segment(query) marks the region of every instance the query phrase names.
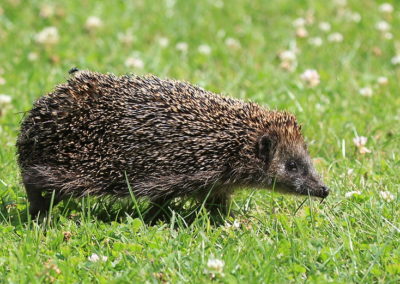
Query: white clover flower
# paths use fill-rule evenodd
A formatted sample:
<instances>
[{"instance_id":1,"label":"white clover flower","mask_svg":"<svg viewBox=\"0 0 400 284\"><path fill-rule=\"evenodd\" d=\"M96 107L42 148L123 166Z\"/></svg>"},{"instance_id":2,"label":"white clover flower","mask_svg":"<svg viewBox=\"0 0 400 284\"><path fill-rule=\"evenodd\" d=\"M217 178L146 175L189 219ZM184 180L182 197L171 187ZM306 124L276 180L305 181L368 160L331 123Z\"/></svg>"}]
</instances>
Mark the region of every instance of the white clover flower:
<instances>
[{"instance_id":1,"label":"white clover flower","mask_svg":"<svg viewBox=\"0 0 400 284\"><path fill-rule=\"evenodd\" d=\"M35 41L40 44L44 45L48 45L48 46L56 44L59 40L59 36L58 31L56 27L51 26L45 28L37 34L35 36Z\"/></svg>"},{"instance_id":2,"label":"white clover flower","mask_svg":"<svg viewBox=\"0 0 400 284\"><path fill-rule=\"evenodd\" d=\"M318 102L315 106L316 109L321 112L325 111L325 106L319 103Z\"/></svg>"},{"instance_id":3,"label":"white clover flower","mask_svg":"<svg viewBox=\"0 0 400 284\"><path fill-rule=\"evenodd\" d=\"M39 16L43 18L49 18L53 16L55 12L55 10L54 6L46 4L45 3L42 7L41 5Z\"/></svg>"},{"instance_id":4,"label":"white clover flower","mask_svg":"<svg viewBox=\"0 0 400 284\"><path fill-rule=\"evenodd\" d=\"M358 23L360 22L362 17L361 16L359 13L355 12L356 13L350 13L349 17L351 21L356 22L354 23Z\"/></svg>"},{"instance_id":5,"label":"white clover flower","mask_svg":"<svg viewBox=\"0 0 400 284\"><path fill-rule=\"evenodd\" d=\"M176 0L165 0L165 4L167 8L171 9L174 8L175 4L176 4Z\"/></svg>"},{"instance_id":6,"label":"white clover flower","mask_svg":"<svg viewBox=\"0 0 400 284\"><path fill-rule=\"evenodd\" d=\"M281 61L280 66L283 69L290 72L294 71L297 65L296 56L295 52L294 52L290 50L286 50L279 53L278 56Z\"/></svg>"},{"instance_id":7,"label":"white clover flower","mask_svg":"<svg viewBox=\"0 0 400 284\"><path fill-rule=\"evenodd\" d=\"M278 55L281 61L293 62L296 61L296 55L293 51L289 50L285 50L285 51L280 52Z\"/></svg>"},{"instance_id":8,"label":"white clover flower","mask_svg":"<svg viewBox=\"0 0 400 284\"><path fill-rule=\"evenodd\" d=\"M312 38L311 38L308 40L309 44L313 45L314 46L320 46L324 43L323 42L322 38L318 37L314 37Z\"/></svg>"},{"instance_id":9,"label":"white clover flower","mask_svg":"<svg viewBox=\"0 0 400 284\"><path fill-rule=\"evenodd\" d=\"M308 36L308 32L304 27L300 27L296 29L296 36L300 38L304 38Z\"/></svg>"},{"instance_id":10,"label":"white clover flower","mask_svg":"<svg viewBox=\"0 0 400 284\"><path fill-rule=\"evenodd\" d=\"M382 32L386 32L390 30L391 28L390 24L387 22L382 20L382 21L377 22L375 26L377 30L378 30Z\"/></svg>"},{"instance_id":11,"label":"white clover flower","mask_svg":"<svg viewBox=\"0 0 400 284\"><path fill-rule=\"evenodd\" d=\"M384 3L380 5L379 8L380 12L389 14L393 12L394 10L393 6L389 3Z\"/></svg>"},{"instance_id":12,"label":"white clover flower","mask_svg":"<svg viewBox=\"0 0 400 284\"><path fill-rule=\"evenodd\" d=\"M400 55L398 55L394 56L391 60L391 63L394 65L400 65Z\"/></svg>"},{"instance_id":13,"label":"white clover flower","mask_svg":"<svg viewBox=\"0 0 400 284\"><path fill-rule=\"evenodd\" d=\"M188 48L188 44L185 42L180 42L176 44L176 49L179 51L183 52L187 52Z\"/></svg>"},{"instance_id":14,"label":"white clover flower","mask_svg":"<svg viewBox=\"0 0 400 284\"><path fill-rule=\"evenodd\" d=\"M232 228L236 229L240 228L240 223L239 221L235 219L233 223L232 224L228 222L225 223L225 227L229 228L234 227Z\"/></svg>"},{"instance_id":15,"label":"white clover flower","mask_svg":"<svg viewBox=\"0 0 400 284\"><path fill-rule=\"evenodd\" d=\"M223 261L219 259L215 259L211 258L213 259L209 259L207 263L207 267L211 270L215 272L222 273L223 271L224 265L224 261Z\"/></svg>"},{"instance_id":16,"label":"white clover flower","mask_svg":"<svg viewBox=\"0 0 400 284\"><path fill-rule=\"evenodd\" d=\"M229 37L225 39L225 45L230 48L234 49L235 48L240 48L241 46L240 42L237 39Z\"/></svg>"},{"instance_id":17,"label":"white clover flower","mask_svg":"<svg viewBox=\"0 0 400 284\"><path fill-rule=\"evenodd\" d=\"M217 37L220 38L224 38L226 34L226 31L223 29L221 29L217 31Z\"/></svg>"},{"instance_id":18,"label":"white clover flower","mask_svg":"<svg viewBox=\"0 0 400 284\"><path fill-rule=\"evenodd\" d=\"M89 31L93 31L101 27L103 24L101 19L95 16L92 16L88 17L85 24L85 28Z\"/></svg>"},{"instance_id":19,"label":"white clover flower","mask_svg":"<svg viewBox=\"0 0 400 284\"><path fill-rule=\"evenodd\" d=\"M235 219L232 225L234 228L240 228L240 222L239 221Z\"/></svg>"},{"instance_id":20,"label":"white clover flower","mask_svg":"<svg viewBox=\"0 0 400 284\"><path fill-rule=\"evenodd\" d=\"M224 2L221 0L216 0L218 1L213 1L213 3L215 7L220 9L224 7Z\"/></svg>"},{"instance_id":21,"label":"white clover flower","mask_svg":"<svg viewBox=\"0 0 400 284\"><path fill-rule=\"evenodd\" d=\"M380 193L379 193L381 198L387 202L392 202L395 198L395 197L391 192L387 191L380 191Z\"/></svg>"},{"instance_id":22,"label":"white clover flower","mask_svg":"<svg viewBox=\"0 0 400 284\"><path fill-rule=\"evenodd\" d=\"M131 32L127 31L123 33L119 33L118 36L119 42L120 40L123 44L128 45L132 44L134 42L135 38Z\"/></svg>"},{"instance_id":23,"label":"white clover flower","mask_svg":"<svg viewBox=\"0 0 400 284\"><path fill-rule=\"evenodd\" d=\"M354 171L355 170L351 168L349 169L348 169L347 173L348 175L352 175Z\"/></svg>"},{"instance_id":24,"label":"white clover flower","mask_svg":"<svg viewBox=\"0 0 400 284\"><path fill-rule=\"evenodd\" d=\"M294 62L282 61L279 66L281 66L279 67L286 71L293 72L295 70L297 66L297 62Z\"/></svg>"},{"instance_id":25,"label":"white clover flower","mask_svg":"<svg viewBox=\"0 0 400 284\"><path fill-rule=\"evenodd\" d=\"M328 41L333 42L342 42L343 40L343 35L340 33L336 32L331 34L328 36Z\"/></svg>"},{"instance_id":26,"label":"white clover flower","mask_svg":"<svg viewBox=\"0 0 400 284\"><path fill-rule=\"evenodd\" d=\"M323 22L319 23L319 29L322 31L327 32L331 30L331 24L327 22Z\"/></svg>"},{"instance_id":27,"label":"white clover flower","mask_svg":"<svg viewBox=\"0 0 400 284\"><path fill-rule=\"evenodd\" d=\"M133 68L142 69L144 67L144 63L140 58L136 57L128 57L125 61L125 66L129 68Z\"/></svg>"},{"instance_id":28,"label":"white clover flower","mask_svg":"<svg viewBox=\"0 0 400 284\"><path fill-rule=\"evenodd\" d=\"M353 137L353 141L355 145L358 149L360 154L361 154L372 153L370 152L372 151L365 147L366 144L368 139L366 137L362 136L358 136L354 138Z\"/></svg>"},{"instance_id":29,"label":"white clover flower","mask_svg":"<svg viewBox=\"0 0 400 284\"><path fill-rule=\"evenodd\" d=\"M361 191L350 191L345 193L345 198L350 198L354 196L355 195L360 195L362 194Z\"/></svg>"},{"instance_id":30,"label":"white clover flower","mask_svg":"<svg viewBox=\"0 0 400 284\"><path fill-rule=\"evenodd\" d=\"M205 55L209 55L211 52L211 47L209 45L203 44L198 47L198 52Z\"/></svg>"},{"instance_id":31,"label":"white clover flower","mask_svg":"<svg viewBox=\"0 0 400 284\"><path fill-rule=\"evenodd\" d=\"M320 77L317 71L313 69L307 69L300 75L300 79L305 82L307 86L312 87L319 85L320 81Z\"/></svg>"},{"instance_id":32,"label":"white clover flower","mask_svg":"<svg viewBox=\"0 0 400 284\"><path fill-rule=\"evenodd\" d=\"M389 32L385 32L387 33L383 33L385 34L383 35L385 39L389 40L393 39L393 34Z\"/></svg>"},{"instance_id":33,"label":"white clover flower","mask_svg":"<svg viewBox=\"0 0 400 284\"><path fill-rule=\"evenodd\" d=\"M0 94L0 106L10 104L12 100L11 96L4 94Z\"/></svg>"},{"instance_id":34,"label":"white clover flower","mask_svg":"<svg viewBox=\"0 0 400 284\"><path fill-rule=\"evenodd\" d=\"M368 87L363 87L365 88L361 88L359 91L359 94L362 96L368 97L372 97L373 93L373 92L372 88Z\"/></svg>"},{"instance_id":35,"label":"white clover flower","mask_svg":"<svg viewBox=\"0 0 400 284\"><path fill-rule=\"evenodd\" d=\"M94 253L88 257L88 260L92 262L96 262L100 261L100 260L104 262L108 260L108 257L106 256L101 256L101 257L95 253Z\"/></svg>"},{"instance_id":36,"label":"white clover flower","mask_svg":"<svg viewBox=\"0 0 400 284\"><path fill-rule=\"evenodd\" d=\"M380 76L382 77L378 77L377 80L378 84L384 86L382 85L387 85L389 81L387 77L386 77Z\"/></svg>"},{"instance_id":37,"label":"white clover flower","mask_svg":"<svg viewBox=\"0 0 400 284\"><path fill-rule=\"evenodd\" d=\"M306 20L303 18L298 18L293 21L293 26L296 28L304 27L306 24Z\"/></svg>"},{"instance_id":38,"label":"white clover flower","mask_svg":"<svg viewBox=\"0 0 400 284\"><path fill-rule=\"evenodd\" d=\"M347 5L347 0L334 0L334 3L339 6L342 6L343 7Z\"/></svg>"},{"instance_id":39,"label":"white clover flower","mask_svg":"<svg viewBox=\"0 0 400 284\"><path fill-rule=\"evenodd\" d=\"M306 12L306 18L305 16L306 24L307 25L311 25L313 24L315 19L314 18L314 12L313 12L310 10Z\"/></svg>"},{"instance_id":40,"label":"white clover flower","mask_svg":"<svg viewBox=\"0 0 400 284\"><path fill-rule=\"evenodd\" d=\"M35 52L30 52L27 57L29 61L36 61L38 58L39 57L37 53Z\"/></svg>"},{"instance_id":41,"label":"white clover flower","mask_svg":"<svg viewBox=\"0 0 400 284\"><path fill-rule=\"evenodd\" d=\"M356 147L361 147L365 146L368 140L368 138L363 136L358 136L354 138L353 137L353 141Z\"/></svg>"},{"instance_id":42,"label":"white clover flower","mask_svg":"<svg viewBox=\"0 0 400 284\"><path fill-rule=\"evenodd\" d=\"M94 253L88 257L88 260L92 262L96 262L100 260L100 257L96 254Z\"/></svg>"},{"instance_id":43,"label":"white clover flower","mask_svg":"<svg viewBox=\"0 0 400 284\"><path fill-rule=\"evenodd\" d=\"M364 146L359 148L359 153L362 154L371 153L371 150L367 148Z\"/></svg>"},{"instance_id":44,"label":"white clover flower","mask_svg":"<svg viewBox=\"0 0 400 284\"><path fill-rule=\"evenodd\" d=\"M169 39L165 37L160 37L158 40L158 44L162 47L167 47L169 44Z\"/></svg>"}]
</instances>

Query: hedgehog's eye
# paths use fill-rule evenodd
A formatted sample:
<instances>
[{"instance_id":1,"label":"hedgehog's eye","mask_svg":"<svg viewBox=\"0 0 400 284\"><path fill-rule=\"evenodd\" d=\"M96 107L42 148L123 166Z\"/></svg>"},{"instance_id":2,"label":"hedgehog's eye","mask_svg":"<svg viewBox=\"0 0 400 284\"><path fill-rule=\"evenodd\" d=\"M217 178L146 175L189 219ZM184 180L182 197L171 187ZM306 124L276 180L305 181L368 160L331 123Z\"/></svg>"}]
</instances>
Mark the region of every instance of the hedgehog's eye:
<instances>
[{"instance_id":1,"label":"hedgehog's eye","mask_svg":"<svg viewBox=\"0 0 400 284\"><path fill-rule=\"evenodd\" d=\"M288 163L287 161L286 168L287 170L293 172L297 172L298 168L297 163L294 161L289 161Z\"/></svg>"}]
</instances>

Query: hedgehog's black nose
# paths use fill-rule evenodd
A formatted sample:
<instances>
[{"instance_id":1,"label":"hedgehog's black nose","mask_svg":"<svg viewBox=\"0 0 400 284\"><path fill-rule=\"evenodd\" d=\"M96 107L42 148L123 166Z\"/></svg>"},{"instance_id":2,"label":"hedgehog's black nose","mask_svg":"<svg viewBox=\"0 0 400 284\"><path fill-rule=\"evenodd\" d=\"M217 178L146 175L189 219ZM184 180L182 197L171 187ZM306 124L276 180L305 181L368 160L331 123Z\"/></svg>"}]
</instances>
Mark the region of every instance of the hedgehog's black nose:
<instances>
[{"instance_id":1,"label":"hedgehog's black nose","mask_svg":"<svg viewBox=\"0 0 400 284\"><path fill-rule=\"evenodd\" d=\"M328 187L324 186L323 185L320 189L321 195L322 198L326 198L329 194L329 190L330 191Z\"/></svg>"}]
</instances>

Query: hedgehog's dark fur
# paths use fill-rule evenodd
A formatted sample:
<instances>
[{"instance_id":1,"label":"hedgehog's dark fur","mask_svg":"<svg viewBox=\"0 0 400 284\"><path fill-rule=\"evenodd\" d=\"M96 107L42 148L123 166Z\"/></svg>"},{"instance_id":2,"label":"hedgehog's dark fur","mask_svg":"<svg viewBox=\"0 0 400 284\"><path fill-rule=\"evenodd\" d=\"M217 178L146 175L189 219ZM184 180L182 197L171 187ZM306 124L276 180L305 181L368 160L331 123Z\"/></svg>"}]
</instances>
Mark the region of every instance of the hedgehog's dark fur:
<instances>
[{"instance_id":1,"label":"hedgehog's dark fur","mask_svg":"<svg viewBox=\"0 0 400 284\"><path fill-rule=\"evenodd\" d=\"M153 76L125 76L119 77L86 71L76 71L66 84L59 85L54 92L40 98L23 122L17 143L18 159L31 207L30 211L33 215L47 210L49 205L49 193L55 192L56 202L67 196L102 195L125 196L129 195L127 179L135 196L148 198L156 204L161 204L175 197L193 196L204 199L208 194L211 201L225 206L234 187L270 187L274 184L278 189L300 194L307 194L324 197L329 193L313 169L298 125L294 116L286 112L269 111L255 104L217 95L187 83L169 80L162 80ZM295 177L293 171L293 161L298 172Z\"/></svg>"}]
</instances>

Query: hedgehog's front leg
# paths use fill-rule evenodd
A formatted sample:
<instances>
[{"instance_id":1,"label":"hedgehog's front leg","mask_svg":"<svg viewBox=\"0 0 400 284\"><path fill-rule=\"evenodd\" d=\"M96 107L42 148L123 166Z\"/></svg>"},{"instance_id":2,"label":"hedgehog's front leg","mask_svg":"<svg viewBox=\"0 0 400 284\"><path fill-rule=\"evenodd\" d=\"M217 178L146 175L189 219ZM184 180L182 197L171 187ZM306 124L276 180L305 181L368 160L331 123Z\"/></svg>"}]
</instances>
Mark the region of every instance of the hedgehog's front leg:
<instances>
[{"instance_id":1,"label":"hedgehog's front leg","mask_svg":"<svg viewBox=\"0 0 400 284\"><path fill-rule=\"evenodd\" d=\"M229 196L215 196L217 197L213 197L206 201L206 207L210 212L213 215L224 217L229 216L234 217L233 213L231 209L231 197Z\"/></svg>"},{"instance_id":2,"label":"hedgehog's front leg","mask_svg":"<svg viewBox=\"0 0 400 284\"><path fill-rule=\"evenodd\" d=\"M229 190L219 189L217 190L212 190L206 194L205 193L199 196L198 198L200 202L204 203L205 208L213 215L218 216L218 215L224 217L228 215L234 217L232 212L231 209L231 191Z\"/></svg>"},{"instance_id":3,"label":"hedgehog's front leg","mask_svg":"<svg viewBox=\"0 0 400 284\"><path fill-rule=\"evenodd\" d=\"M25 186L29 203L29 212L33 220L35 218L40 214L43 216L46 214L49 209L51 201L51 195L47 194L47 196L43 196L43 192L44 193L49 193L49 191L46 187L44 177L41 175L39 175L37 170L27 170L22 173L23 182ZM59 196L60 195L56 194L53 201L53 206L57 204L60 200Z\"/></svg>"},{"instance_id":4,"label":"hedgehog's front leg","mask_svg":"<svg viewBox=\"0 0 400 284\"><path fill-rule=\"evenodd\" d=\"M37 217L39 213L43 215L48 211L49 207L49 200L42 196L43 188L41 188L41 185L37 178L28 173L23 173L23 182L25 186L29 203L29 213L33 219Z\"/></svg>"},{"instance_id":5,"label":"hedgehog's front leg","mask_svg":"<svg viewBox=\"0 0 400 284\"><path fill-rule=\"evenodd\" d=\"M159 198L154 198L150 200L150 206L148 211L146 212L145 217L146 222L150 223L151 224L155 223L157 220L161 220L168 215L168 207L171 203L172 199L164 197L157 197Z\"/></svg>"}]
</instances>

